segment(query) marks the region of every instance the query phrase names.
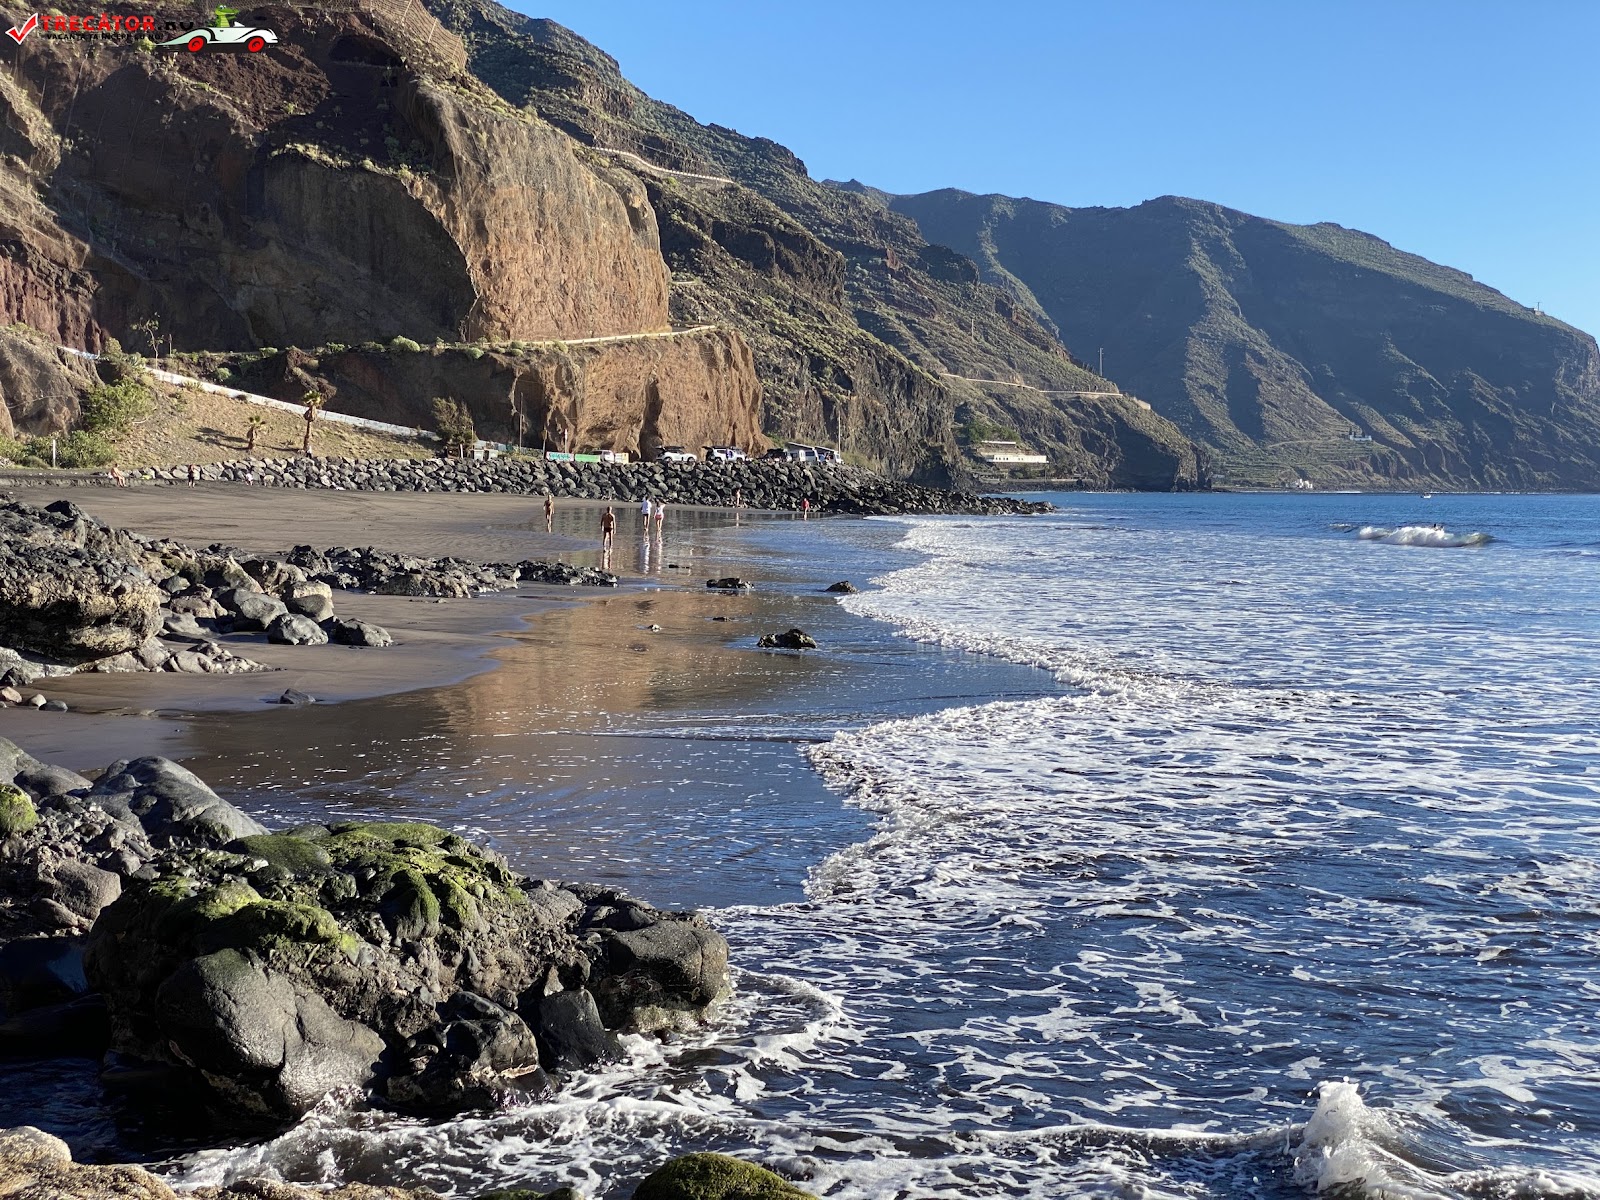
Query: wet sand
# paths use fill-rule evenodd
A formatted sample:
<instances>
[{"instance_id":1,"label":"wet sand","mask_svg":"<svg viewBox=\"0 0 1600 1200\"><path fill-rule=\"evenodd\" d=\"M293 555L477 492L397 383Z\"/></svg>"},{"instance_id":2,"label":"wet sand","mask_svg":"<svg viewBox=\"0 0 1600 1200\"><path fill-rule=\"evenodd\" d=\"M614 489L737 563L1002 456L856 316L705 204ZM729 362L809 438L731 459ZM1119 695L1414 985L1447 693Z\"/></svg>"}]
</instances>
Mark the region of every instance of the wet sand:
<instances>
[{"instance_id":1,"label":"wet sand","mask_svg":"<svg viewBox=\"0 0 1600 1200\"><path fill-rule=\"evenodd\" d=\"M67 714L0 710L0 732L41 757L86 770L129 755L159 754L182 759L193 753L192 718L211 712L269 713L280 707L268 703L291 687L325 702L346 702L447 687L494 668L508 638L537 630L542 615L588 602L616 605L648 583L700 583L701 537L734 519L726 510L670 507L663 538L642 538L637 508L618 504L619 532L610 567L625 579L618 590L525 585L513 591L450 601L337 592L335 612L389 628L397 643L384 649L273 646L261 634L220 637L236 654L278 669L232 676L154 674L80 675L41 682L40 689L72 706ZM558 500L553 532L546 533L540 498L489 494L346 493L208 485L197 488L155 487L76 489L66 498L108 523L152 536L172 537L196 546L220 543L251 553L283 553L295 544L361 546L427 556L453 555L483 562L552 557L587 565L603 565L598 529L605 502ZM636 639L619 609L596 634L600 644L574 649L562 638L534 635L552 669L532 673L559 678L560 690L573 696L568 711L622 686L613 659ZM22 499L42 505L58 495L24 490ZM280 715L268 729L293 720ZM326 718L307 714L312 725Z\"/></svg>"}]
</instances>

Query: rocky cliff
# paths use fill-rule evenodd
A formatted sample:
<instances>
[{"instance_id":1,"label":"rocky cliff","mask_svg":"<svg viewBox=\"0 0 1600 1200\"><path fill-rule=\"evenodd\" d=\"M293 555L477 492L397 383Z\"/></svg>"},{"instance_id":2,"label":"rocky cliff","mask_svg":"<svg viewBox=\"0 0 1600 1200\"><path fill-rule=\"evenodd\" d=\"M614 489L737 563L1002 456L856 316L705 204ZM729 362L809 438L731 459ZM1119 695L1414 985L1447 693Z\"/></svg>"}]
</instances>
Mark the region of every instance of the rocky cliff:
<instances>
[{"instance_id":1,"label":"rocky cliff","mask_svg":"<svg viewBox=\"0 0 1600 1200\"><path fill-rule=\"evenodd\" d=\"M764 389L767 429L781 436L830 442L895 474L942 480L965 471L956 430L974 416L994 415L1007 422L1020 393L954 378L999 379L1066 391L1112 390L1067 353L1046 321L982 279L971 260L923 238L914 223L869 196L845 192L812 179L797 156L772 141L704 124L636 89L606 54L553 22L527 19L487 0L432 0L431 9L463 41L472 71L514 107L529 110L593 149L587 161L627 171L645 188L660 226L662 249L673 272L672 313L681 322L714 321L739 330L751 344ZM1197 463L1186 439L1164 420L1148 419L1125 441L1121 401L1104 412L1092 397L1049 415L1030 402L1039 436L1060 461L1085 463L1084 473L1098 482L1170 487L1192 485Z\"/></svg>"},{"instance_id":2,"label":"rocky cliff","mask_svg":"<svg viewBox=\"0 0 1600 1200\"><path fill-rule=\"evenodd\" d=\"M247 347L395 336L497 339L630 333L666 327L668 279L645 189L624 172L594 170L577 159L571 140L527 112L510 108L469 73L463 47L420 10L376 0L331 10L263 6L240 17L278 30L282 43L261 56L142 50L132 43L35 36L14 50L15 69L0 78L0 299L5 319L24 322L69 344L93 347L152 316L178 347ZM193 10L169 5L157 13L187 27ZM0 13L20 21L23 10L9 2Z\"/></svg>"},{"instance_id":3,"label":"rocky cliff","mask_svg":"<svg viewBox=\"0 0 1600 1200\"><path fill-rule=\"evenodd\" d=\"M1593 338L1454 271L1337 225L1298 226L1259 218L1206 202L1167 197L1129 209L1070 209L1040 202L949 190L885 199L895 210L915 218L925 236L968 254L1023 307L1037 307L1058 325L1067 344L1087 357L1104 347L1107 372L1209 449L1224 481L1283 484L1300 475L1322 483L1510 488L1593 488L1600 485L1600 353Z\"/></svg>"},{"instance_id":4,"label":"rocky cliff","mask_svg":"<svg viewBox=\"0 0 1600 1200\"><path fill-rule=\"evenodd\" d=\"M294 349L229 361L238 384L252 391L298 402L308 389L320 390L336 411L424 428L434 427L434 398L455 397L468 406L479 438L534 448L608 448L649 456L661 445L734 445L753 450L765 445L760 426L761 391L749 347L735 332L710 328L616 341L511 343L409 349L378 344L307 352Z\"/></svg>"}]
</instances>

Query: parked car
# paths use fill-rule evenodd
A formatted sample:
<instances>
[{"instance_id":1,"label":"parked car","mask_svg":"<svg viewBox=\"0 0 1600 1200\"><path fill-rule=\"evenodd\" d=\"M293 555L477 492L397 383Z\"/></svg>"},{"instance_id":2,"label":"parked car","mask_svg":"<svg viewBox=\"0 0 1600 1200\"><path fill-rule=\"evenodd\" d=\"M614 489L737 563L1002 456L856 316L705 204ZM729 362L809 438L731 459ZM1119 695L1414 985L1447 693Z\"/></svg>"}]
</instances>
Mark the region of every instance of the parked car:
<instances>
[{"instance_id":1,"label":"parked car","mask_svg":"<svg viewBox=\"0 0 1600 1200\"><path fill-rule=\"evenodd\" d=\"M672 463L698 463L698 459L692 452L688 452L680 445L675 446L662 446L657 453L657 461Z\"/></svg>"},{"instance_id":2,"label":"parked car","mask_svg":"<svg viewBox=\"0 0 1600 1200\"><path fill-rule=\"evenodd\" d=\"M707 446L705 450L705 462L727 462L746 461L749 457L743 450L736 447L729 447Z\"/></svg>"}]
</instances>

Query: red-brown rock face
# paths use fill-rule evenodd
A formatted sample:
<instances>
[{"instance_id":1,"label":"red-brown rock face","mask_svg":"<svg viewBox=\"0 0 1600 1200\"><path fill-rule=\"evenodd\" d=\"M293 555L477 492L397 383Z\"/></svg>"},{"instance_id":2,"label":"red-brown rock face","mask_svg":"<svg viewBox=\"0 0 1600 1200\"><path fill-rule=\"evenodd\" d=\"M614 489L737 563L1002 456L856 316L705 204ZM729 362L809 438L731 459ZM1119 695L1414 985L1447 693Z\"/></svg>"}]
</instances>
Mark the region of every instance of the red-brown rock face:
<instances>
[{"instance_id":1,"label":"red-brown rock face","mask_svg":"<svg viewBox=\"0 0 1600 1200\"><path fill-rule=\"evenodd\" d=\"M260 7L236 18L276 29L283 43L260 54L142 51L130 43L36 37L7 51L17 68L0 79L0 324L20 320L72 344L93 347L154 315L180 348L306 344L388 338L523 339L633 333L667 327L667 281L653 212L637 180L580 163L565 135L506 105L467 73L461 44L418 8L366 2L345 12ZM193 9L172 7L157 16L190 23ZM25 15L9 0L0 10L10 20Z\"/></svg>"},{"instance_id":2,"label":"red-brown rock face","mask_svg":"<svg viewBox=\"0 0 1600 1200\"><path fill-rule=\"evenodd\" d=\"M480 438L538 449L613 449L648 455L661 445L733 445L755 452L766 446L760 427L761 391L749 345L734 331L709 329L674 335L585 344L546 343L522 348L357 349L311 356L293 350L239 368L238 385L293 401L311 386L323 391L336 411L430 429L434 427L433 398L450 396L468 405Z\"/></svg>"}]
</instances>

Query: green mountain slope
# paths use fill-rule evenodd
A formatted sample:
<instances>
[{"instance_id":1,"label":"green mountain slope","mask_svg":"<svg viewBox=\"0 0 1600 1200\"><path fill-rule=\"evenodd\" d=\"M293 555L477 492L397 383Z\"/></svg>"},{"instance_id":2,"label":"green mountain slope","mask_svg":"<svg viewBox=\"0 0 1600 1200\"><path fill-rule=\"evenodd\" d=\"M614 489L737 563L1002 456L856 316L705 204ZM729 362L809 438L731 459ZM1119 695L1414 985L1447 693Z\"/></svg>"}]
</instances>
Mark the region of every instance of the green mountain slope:
<instances>
[{"instance_id":1,"label":"green mountain slope","mask_svg":"<svg viewBox=\"0 0 1600 1200\"><path fill-rule=\"evenodd\" d=\"M1037 306L1020 305L1004 290L984 281L972 260L924 238L913 221L870 196L845 192L812 179L797 156L772 141L705 124L637 90L604 53L554 22L525 18L487 0L427 0L431 11L466 45L471 71L502 96L587 145L594 168L631 173L645 186L659 226L662 251L672 272L671 312L677 322L714 322L738 329L751 344L766 398L768 430L782 437L838 443L848 453L897 473L938 481L962 476L968 468L956 431L983 420L1022 430L1050 456L1055 470L1099 484L1146 487L1192 486L1198 479L1195 449L1172 424L1122 397L1054 394L1116 391L1069 355Z\"/></svg>"},{"instance_id":2,"label":"green mountain slope","mask_svg":"<svg viewBox=\"0 0 1600 1200\"><path fill-rule=\"evenodd\" d=\"M891 208L914 218L926 237L967 254L1022 307L1035 304L1055 323L1065 344L1088 362L1104 349L1106 372L1209 449L1222 482L1283 484L1298 475L1323 483L1525 488L1600 488L1600 355L1591 336L1522 306L1460 272L1401 251L1370 235L1328 224L1296 227L1202 202L1168 196L1130 209L1072 209L1040 202L946 190L884 200Z\"/></svg>"}]
</instances>

